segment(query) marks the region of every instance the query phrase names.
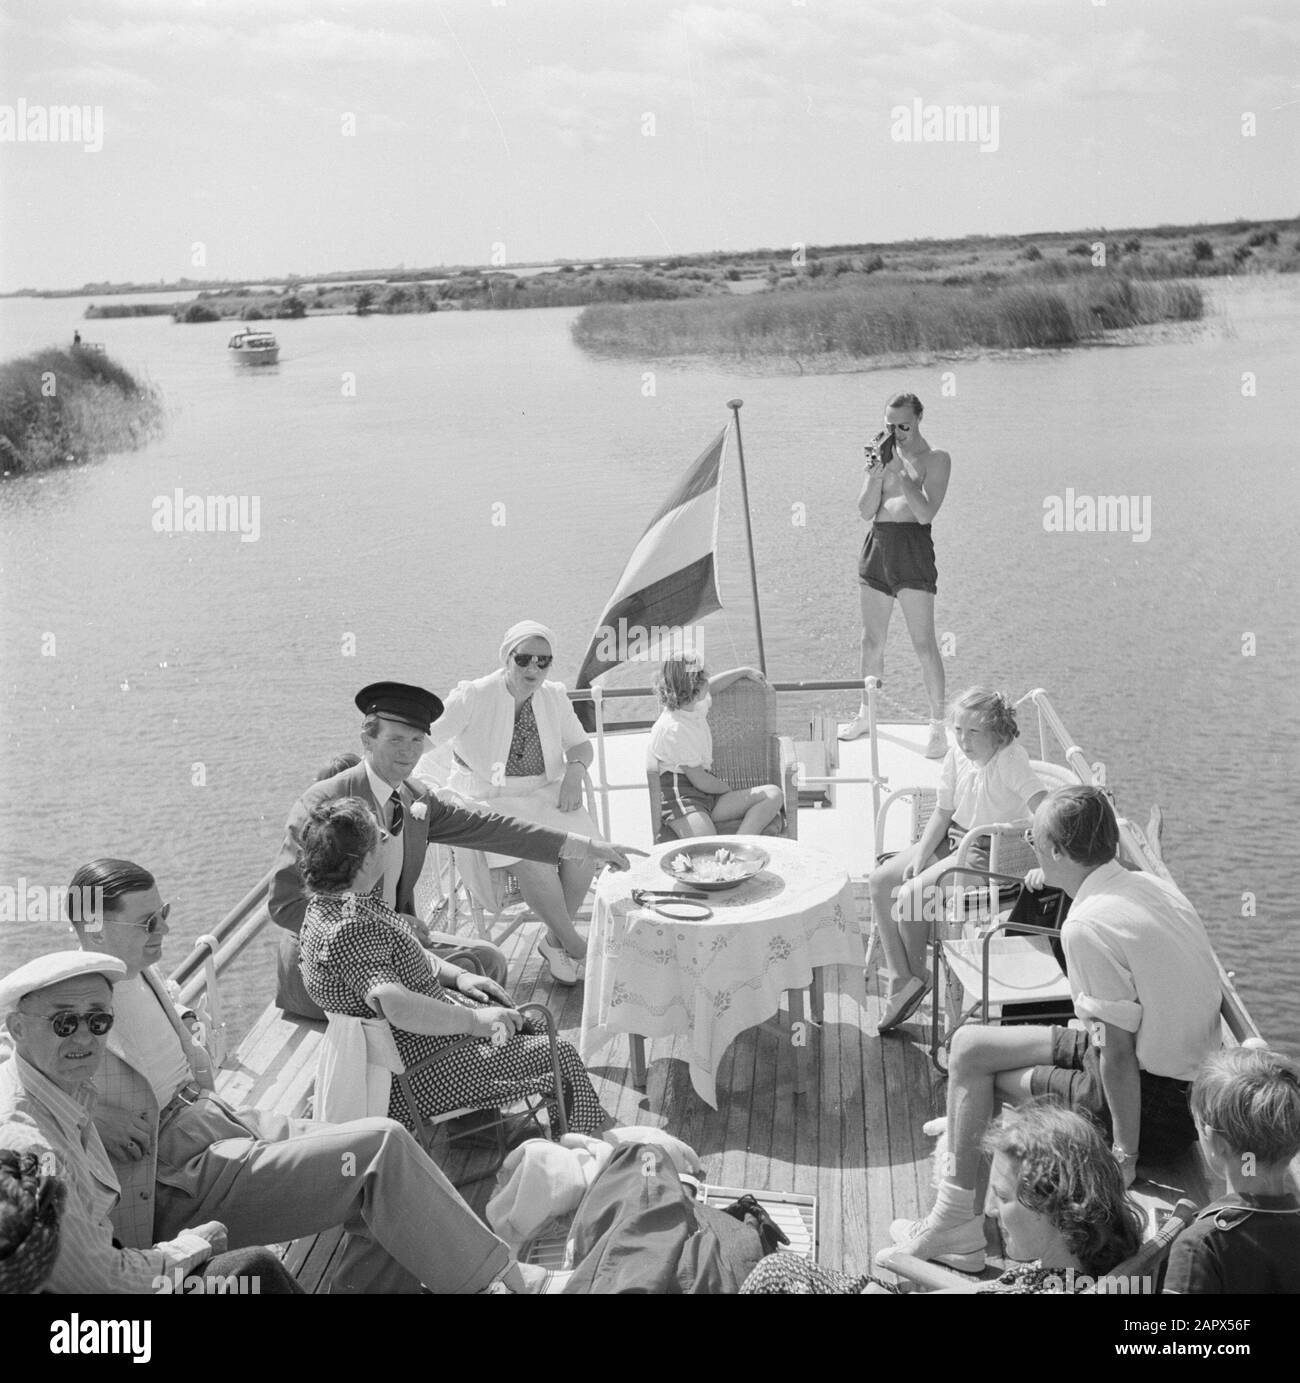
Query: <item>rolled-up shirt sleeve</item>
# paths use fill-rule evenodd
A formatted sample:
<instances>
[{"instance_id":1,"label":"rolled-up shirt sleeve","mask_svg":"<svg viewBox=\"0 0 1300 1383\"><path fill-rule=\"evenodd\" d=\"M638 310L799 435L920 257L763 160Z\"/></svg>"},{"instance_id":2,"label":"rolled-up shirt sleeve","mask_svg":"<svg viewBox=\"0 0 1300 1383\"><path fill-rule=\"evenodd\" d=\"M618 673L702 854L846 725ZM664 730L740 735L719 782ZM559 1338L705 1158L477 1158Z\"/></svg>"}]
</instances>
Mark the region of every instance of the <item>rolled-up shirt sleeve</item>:
<instances>
[{"instance_id":1,"label":"rolled-up shirt sleeve","mask_svg":"<svg viewBox=\"0 0 1300 1383\"><path fill-rule=\"evenodd\" d=\"M1076 1014L1086 1021L1100 1020L1128 1032L1136 1033L1141 1025L1143 1012L1132 976L1120 957L1107 947L1085 925L1072 925L1068 919L1061 933Z\"/></svg>"}]
</instances>

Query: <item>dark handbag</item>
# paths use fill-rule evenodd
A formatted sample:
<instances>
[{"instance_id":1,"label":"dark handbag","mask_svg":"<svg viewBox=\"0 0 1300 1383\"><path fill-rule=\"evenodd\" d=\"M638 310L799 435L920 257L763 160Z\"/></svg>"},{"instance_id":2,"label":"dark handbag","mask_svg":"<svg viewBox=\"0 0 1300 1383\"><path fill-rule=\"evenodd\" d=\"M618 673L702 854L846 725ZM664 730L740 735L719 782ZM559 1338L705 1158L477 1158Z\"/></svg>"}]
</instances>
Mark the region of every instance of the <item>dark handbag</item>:
<instances>
[{"instance_id":1,"label":"dark handbag","mask_svg":"<svg viewBox=\"0 0 1300 1383\"><path fill-rule=\"evenodd\" d=\"M1068 915L1071 900L1061 889L1045 887L1035 892L1021 885L1008 919L1006 931L1010 936L1018 934L1018 925L1028 925L1051 928L1057 933L1050 941L1053 953L1064 974L1067 968L1059 933L1064 921Z\"/></svg>"},{"instance_id":2,"label":"dark handbag","mask_svg":"<svg viewBox=\"0 0 1300 1383\"><path fill-rule=\"evenodd\" d=\"M789 1245L790 1240L771 1217L765 1208L753 1195L747 1193L722 1211L741 1222L751 1224L758 1234L765 1255L773 1253L780 1247Z\"/></svg>"}]
</instances>

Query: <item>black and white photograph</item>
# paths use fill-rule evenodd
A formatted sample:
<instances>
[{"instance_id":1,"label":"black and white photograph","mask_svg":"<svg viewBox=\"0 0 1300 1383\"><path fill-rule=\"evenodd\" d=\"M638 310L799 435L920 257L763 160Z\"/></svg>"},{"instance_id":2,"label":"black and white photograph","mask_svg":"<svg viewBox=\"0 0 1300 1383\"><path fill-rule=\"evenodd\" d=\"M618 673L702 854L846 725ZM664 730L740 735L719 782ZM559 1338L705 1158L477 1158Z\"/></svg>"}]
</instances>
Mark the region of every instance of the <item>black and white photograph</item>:
<instances>
[{"instance_id":1,"label":"black and white photograph","mask_svg":"<svg viewBox=\"0 0 1300 1383\"><path fill-rule=\"evenodd\" d=\"M1299 697L1300 15L1286 0L5 0L0 4L0 1293L49 1297L13 1331L16 1358L93 1353L176 1367L195 1341L153 1298L172 1295L1049 1294L1123 1297L1072 1316L1080 1360L1267 1354L1284 1338L1278 1306L1172 1300L1300 1293ZM276 1346L264 1307L233 1306L222 1339Z\"/></svg>"}]
</instances>

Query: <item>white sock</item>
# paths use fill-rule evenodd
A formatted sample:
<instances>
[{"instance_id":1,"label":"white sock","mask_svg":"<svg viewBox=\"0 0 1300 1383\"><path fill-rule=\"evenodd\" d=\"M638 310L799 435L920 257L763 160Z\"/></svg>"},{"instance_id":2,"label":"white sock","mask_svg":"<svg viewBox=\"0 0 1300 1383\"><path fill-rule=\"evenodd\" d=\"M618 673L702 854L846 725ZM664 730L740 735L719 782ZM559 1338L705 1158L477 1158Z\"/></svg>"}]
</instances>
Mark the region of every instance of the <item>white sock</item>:
<instances>
[{"instance_id":1,"label":"white sock","mask_svg":"<svg viewBox=\"0 0 1300 1383\"><path fill-rule=\"evenodd\" d=\"M939 1183L937 1199L929 1217L932 1225L953 1227L967 1223L975 1217L973 1190L960 1187L948 1179Z\"/></svg>"}]
</instances>

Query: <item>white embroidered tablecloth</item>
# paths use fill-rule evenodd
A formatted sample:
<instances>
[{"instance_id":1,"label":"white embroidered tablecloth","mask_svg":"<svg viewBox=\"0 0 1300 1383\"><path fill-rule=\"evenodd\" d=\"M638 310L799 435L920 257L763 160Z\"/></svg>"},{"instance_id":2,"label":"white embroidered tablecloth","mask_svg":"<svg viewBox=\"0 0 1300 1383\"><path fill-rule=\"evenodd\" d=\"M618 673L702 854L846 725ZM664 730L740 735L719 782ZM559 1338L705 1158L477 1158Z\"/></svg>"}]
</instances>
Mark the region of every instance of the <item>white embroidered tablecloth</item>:
<instances>
[{"instance_id":1,"label":"white embroidered tablecloth","mask_svg":"<svg viewBox=\"0 0 1300 1383\"><path fill-rule=\"evenodd\" d=\"M680 842L655 847L648 859L636 859L630 872L603 874L596 887L588 945L580 1053L588 1062L618 1033L656 1037L690 1034L690 1074L696 1093L716 1109L716 1072L723 1053L739 1034L778 1013L783 992L808 988L813 969L829 965L863 965L863 951L849 876L833 858L784 838L736 838L765 849L771 862L760 874L733 889L708 894L713 916L701 921L674 921L632 903L631 892L638 888L664 890L674 887L659 862L682 848Z\"/></svg>"}]
</instances>

